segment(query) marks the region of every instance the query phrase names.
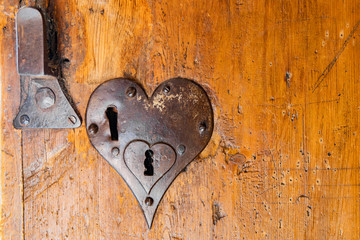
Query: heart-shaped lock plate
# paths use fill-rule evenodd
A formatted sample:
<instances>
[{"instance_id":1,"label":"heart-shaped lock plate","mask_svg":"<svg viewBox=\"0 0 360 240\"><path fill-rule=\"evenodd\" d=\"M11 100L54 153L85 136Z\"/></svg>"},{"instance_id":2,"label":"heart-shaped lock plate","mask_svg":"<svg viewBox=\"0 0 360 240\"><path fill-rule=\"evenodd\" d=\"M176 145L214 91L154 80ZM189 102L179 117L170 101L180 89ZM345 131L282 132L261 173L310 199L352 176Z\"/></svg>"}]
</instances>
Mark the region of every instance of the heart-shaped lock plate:
<instances>
[{"instance_id":1,"label":"heart-shaped lock plate","mask_svg":"<svg viewBox=\"0 0 360 240\"><path fill-rule=\"evenodd\" d=\"M168 187L179 173L205 148L211 137L213 129L213 114L211 104L207 95L203 88L191 80L179 78L169 80L160 84L149 99L144 90L135 82L124 78L119 78L102 83L92 94L87 107L86 118L87 133L92 144L96 149L107 161L124 179L136 197L143 211L150 229L156 210L160 201Z\"/></svg>"}]
</instances>

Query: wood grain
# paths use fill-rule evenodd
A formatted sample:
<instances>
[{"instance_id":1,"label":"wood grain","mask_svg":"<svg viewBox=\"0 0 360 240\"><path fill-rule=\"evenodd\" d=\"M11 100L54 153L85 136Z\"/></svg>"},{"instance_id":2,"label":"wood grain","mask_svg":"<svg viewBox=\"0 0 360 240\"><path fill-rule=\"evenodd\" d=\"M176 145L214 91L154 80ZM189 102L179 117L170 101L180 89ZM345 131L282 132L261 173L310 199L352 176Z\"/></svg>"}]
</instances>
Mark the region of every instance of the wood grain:
<instances>
[{"instance_id":1,"label":"wood grain","mask_svg":"<svg viewBox=\"0 0 360 240\"><path fill-rule=\"evenodd\" d=\"M0 1L1 98L1 239L304 239L360 239L360 128L360 42L360 0L341 1L312 0L248 1L234 0L224 1L174 0L170 1L132 0L87 0L19 1ZM124 181L91 146L84 127L73 130L14 130L12 125L20 100L20 81L16 73L14 19L19 5L38 6L46 14L57 36L55 63L59 64L69 92L82 116L84 116L88 99L92 91L102 82L117 77L128 77L140 82L150 94L160 82L178 76L194 79L205 87L212 101L215 115L215 129L211 142L205 150L174 182L165 195L156 215L152 229L148 229L140 208Z\"/></svg>"}]
</instances>

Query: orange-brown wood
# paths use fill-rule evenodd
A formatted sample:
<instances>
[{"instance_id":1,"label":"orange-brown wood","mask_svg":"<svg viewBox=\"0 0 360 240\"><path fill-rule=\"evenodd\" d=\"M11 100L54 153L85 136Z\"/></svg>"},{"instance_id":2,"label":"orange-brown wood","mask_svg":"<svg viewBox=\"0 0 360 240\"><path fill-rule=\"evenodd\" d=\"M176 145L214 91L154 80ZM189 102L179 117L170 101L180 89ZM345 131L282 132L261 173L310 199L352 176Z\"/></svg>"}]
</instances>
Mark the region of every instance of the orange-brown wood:
<instances>
[{"instance_id":1,"label":"orange-brown wood","mask_svg":"<svg viewBox=\"0 0 360 240\"><path fill-rule=\"evenodd\" d=\"M183 0L161 1L139 0L84 0L22 1L0 0L1 103L1 239L271 239L360 239L360 104L360 1L299 0L259 1L231 0L227 1ZM16 72L15 33L15 15L19 7L25 5L38 6L53 19L58 36L58 57L69 61L60 61L67 88L83 117L91 92L103 81L118 77L136 78L150 94L163 81L178 76L194 79L205 87L212 101L215 115L215 129L211 142L205 150L174 182L164 196L154 220L153 228L149 230L136 200L123 180L91 146L84 126L74 130L15 130L12 125L20 100L20 81Z\"/></svg>"}]
</instances>

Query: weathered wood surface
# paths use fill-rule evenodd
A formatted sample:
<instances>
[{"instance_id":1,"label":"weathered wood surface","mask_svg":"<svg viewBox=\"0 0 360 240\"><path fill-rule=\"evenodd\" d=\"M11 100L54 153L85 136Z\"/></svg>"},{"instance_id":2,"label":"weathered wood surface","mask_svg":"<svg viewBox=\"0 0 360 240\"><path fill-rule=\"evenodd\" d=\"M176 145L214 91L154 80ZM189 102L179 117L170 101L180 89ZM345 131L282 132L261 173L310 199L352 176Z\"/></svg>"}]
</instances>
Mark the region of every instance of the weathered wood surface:
<instances>
[{"instance_id":1,"label":"weathered wood surface","mask_svg":"<svg viewBox=\"0 0 360 240\"><path fill-rule=\"evenodd\" d=\"M22 1L4 0L0 2L1 96L1 239L275 239L360 239L360 104L360 1L299 0L259 1L234 0L224 1L175 0L171 1L121 0L84 0ZM19 105L20 85L15 66L15 39L14 26L15 14L20 5L39 6L56 24L52 25L58 34L56 62L60 64L68 89L83 117L88 98L98 84L115 77L128 77L140 81L150 94L161 81L178 76L194 79L203 85L211 97L215 114L215 131L208 147L174 182L165 195L156 215L153 228L149 230L134 196L121 178L91 146L84 127L74 130L45 130L19 131L13 129L12 122Z\"/></svg>"}]
</instances>

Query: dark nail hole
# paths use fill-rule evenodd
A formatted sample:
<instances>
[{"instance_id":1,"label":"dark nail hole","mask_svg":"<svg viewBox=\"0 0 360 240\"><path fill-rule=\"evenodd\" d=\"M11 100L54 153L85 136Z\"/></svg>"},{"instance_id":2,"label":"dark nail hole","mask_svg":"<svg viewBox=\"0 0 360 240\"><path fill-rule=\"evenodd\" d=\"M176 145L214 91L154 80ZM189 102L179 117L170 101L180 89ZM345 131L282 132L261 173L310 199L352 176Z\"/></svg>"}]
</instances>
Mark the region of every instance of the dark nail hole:
<instances>
[{"instance_id":1,"label":"dark nail hole","mask_svg":"<svg viewBox=\"0 0 360 240\"><path fill-rule=\"evenodd\" d=\"M144 171L144 175L147 176L152 176L154 175L153 158L152 159L153 155L153 151L149 149L145 153L145 157L146 157L144 161L144 166L146 170Z\"/></svg>"},{"instance_id":2,"label":"dark nail hole","mask_svg":"<svg viewBox=\"0 0 360 240\"><path fill-rule=\"evenodd\" d=\"M111 106L109 107L108 107L106 111L106 115L109 121L109 124L111 136L111 140L116 141L118 140L118 135L117 122L118 112L116 108L117 107Z\"/></svg>"},{"instance_id":3,"label":"dark nail hole","mask_svg":"<svg viewBox=\"0 0 360 240\"><path fill-rule=\"evenodd\" d=\"M70 60L67 58L63 58L61 61L62 66L66 68L68 68L70 65Z\"/></svg>"}]
</instances>

